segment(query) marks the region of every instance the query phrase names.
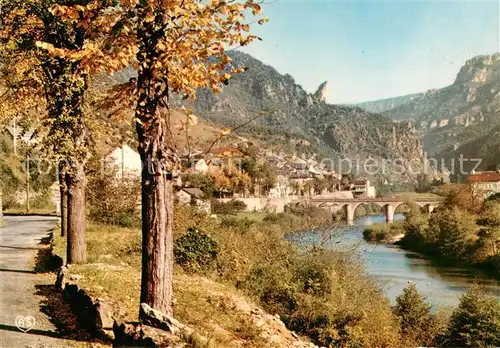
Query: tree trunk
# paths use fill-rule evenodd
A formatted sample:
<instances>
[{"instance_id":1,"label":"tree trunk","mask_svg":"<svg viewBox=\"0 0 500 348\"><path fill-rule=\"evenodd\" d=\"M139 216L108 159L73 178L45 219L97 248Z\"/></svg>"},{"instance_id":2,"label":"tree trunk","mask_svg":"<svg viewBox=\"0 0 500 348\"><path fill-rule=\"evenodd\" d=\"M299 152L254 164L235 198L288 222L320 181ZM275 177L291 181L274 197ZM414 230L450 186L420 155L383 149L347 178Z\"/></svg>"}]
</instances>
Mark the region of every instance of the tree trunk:
<instances>
[{"instance_id":1,"label":"tree trunk","mask_svg":"<svg viewBox=\"0 0 500 348\"><path fill-rule=\"evenodd\" d=\"M172 172L175 159L175 151L171 145L170 131L168 127L168 80L164 73L156 70L160 54L156 47L159 38L165 37L164 26L156 26L155 22L142 21L137 33L139 44L138 61L144 62L139 68L137 81L138 93L138 101L136 111L136 123L139 145L138 149L143 163L142 176L142 260L141 291L140 302L169 315L173 315L173 288L172 284L173 270L173 191ZM149 9L139 4L140 16L145 16ZM139 319L145 319L144 313L140 310ZM158 16L158 23L162 21L161 12Z\"/></svg>"},{"instance_id":2,"label":"tree trunk","mask_svg":"<svg viewBox=\"0 0 500 348\"><path fill-rule=\"evenodd\" d=\"M60 168L59 173L60 195L60 202L61 224L61 237L66 237L67 233L68 218L68 214L67 210L68 208L67 201L68 203L67 185L67 177L65 168Z\"/></svg>"},{"instance_id":3,"label":"tree trunk","mask_svg":"<svg viewBox=\"0 0 500 348\"><path fill-rule=\"evenodd\" d=\"M67 251L67 263L70 264L84 263L86 259L85 224L85 196L86 180L84 168L83 164L77 164L74 168L71 174L65 174L69 175L68 198Z\"/></svg>"},{"instance_id":4,"label":"tree trunk","mask_svg":"<svg viewBox=\"0 0 500 348\"><path fill-rule=\"evenodd\" d=\"M152 174L147 169L142 172L142 273L140 302L169 315L173 314L172 302L173 294L172 282L173 272L173 235L172 231L173 219L173 188L172 181L167 179L165 175Z\"/></svg>"}]
</instances>

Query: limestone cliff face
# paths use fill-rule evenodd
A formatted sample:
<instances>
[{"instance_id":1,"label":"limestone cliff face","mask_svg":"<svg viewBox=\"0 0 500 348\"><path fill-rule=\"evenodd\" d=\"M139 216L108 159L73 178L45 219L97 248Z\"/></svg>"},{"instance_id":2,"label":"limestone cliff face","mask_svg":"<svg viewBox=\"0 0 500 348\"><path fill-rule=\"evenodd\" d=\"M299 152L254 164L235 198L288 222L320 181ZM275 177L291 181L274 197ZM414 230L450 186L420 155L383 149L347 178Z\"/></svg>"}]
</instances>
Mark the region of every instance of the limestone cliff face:
<instances>
[{"instance_id":1,"label":"limestone cliff face","mask_svg":"<svg viewBox=\"0 0 500 348\"><path fill-rule=\"evenodd\" d=\"M500 53L475 57L467 61L459 71L453 84L444 88L428 91L414 97L395 108L383 113L394 120L412 119L422 124L424 128L431 128L431 123L435 120L439 124L451 125L458 124L465 125L468 119L469 124L495 118L499 118L494 111L500 106Z\"/></svg>"},{"instance_id":2,"label":"limestone cliff face","mask_svg":"<svg viewBox=\"0 0 500 348\"><path fill-rule=\"evenodd\" d=\"M498 54L490 55L478 56L468 60L460 70L454 83L455 85L464 84L471 84L475 83L479 84L483 84L500 78L500 71L499 67L500 59L500 53L496 53Z\"/></svg>"},{"instance_id":3,"label":"limestone cliff face","mask_svg":"<svg viewBox=\"0 0 500 348\"><path fill-rule=\"evenodd\" d=\"M314 99L319 102L326 102L328 97L328 85L327 81L325 81L319 86L317 90L314 94Z\"/></svg>"},{"instance_id":4,"label":"limestone cliff face","mask_svg":"<svg viewBox=\"0 0 500 348\"><path fill-rule=\"evenodd\" d=\"M438 158L450 158L458 157L461 153L474 158L485 158L484 164L487 168L496 165L499 160L496 148L500 148L500 138L496 127L500 126L500 52L495 54L478 56L467 61L460 69L452 85L439 89L431 90L417 95L394 98L404 102L382 113L395 120L413 120L422 136L425 151L431 156ZM376 102L363 103L370 108L381 106Z\"/></svg>"},{"instance_id":5,"label":"limestone cliff face","mask_svg":"<svg viewBox=\"0 0 500 348\"><path fill-rule=\"evenodd\" d=\"M327 82L323 83L315 94L309 94L288 75L282 75L273 68L262 63L249 55L236 51L232 56L234 66L245 67L246 71L232 78L217 96L206 90L199 90L194 104L190 105L200 116L221 124L229 126L238 125L261 112L265 114L245 128L253 137L262 136L266 141L280 142L285 146L291 146L289 139L294 138L307 140L315 148L321 150L324 157L373 158L403 158L408 161L420 157L421 151L418 139L406 125L396 125L386 117L368 112L360 108L327 104ZM396 140L393 139L393 127L395 127Z\"/></svg>"}]
</instances>

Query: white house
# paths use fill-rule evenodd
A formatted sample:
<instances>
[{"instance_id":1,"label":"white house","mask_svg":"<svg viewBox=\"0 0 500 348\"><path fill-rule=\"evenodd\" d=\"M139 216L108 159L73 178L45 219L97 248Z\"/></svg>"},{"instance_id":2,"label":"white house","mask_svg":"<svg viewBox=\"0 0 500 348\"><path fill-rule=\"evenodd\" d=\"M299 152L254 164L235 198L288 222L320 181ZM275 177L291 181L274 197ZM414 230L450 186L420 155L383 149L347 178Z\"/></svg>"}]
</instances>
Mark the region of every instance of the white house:
<instances>
[{"instance_id":1,"label":"white house","mask_svg":"<svg viewBox=\"0 0 500 348\"><path fill-rule=\"evenodd\" d=\"M142 162L139 154L135 151L129 146L125 144L112 150L106 157L106 162L111 165L115 167L118 171L117 175L121 177L132 176L140 176L142 168Z\"/></svg>"},{"instance_id":2,"label":"white house","mask_svg":"<svg viewBox=\"0 0 500 348\"><path fill-rule=\"evenodd\" d=\"M500 193L500 171L487 171L485 172L474 173L468 177L468 182L473 184L477 188L483 192L485 198L497 193Z\"/></svg>"},{"instance_id":3,"label":"white house","mask_svg":"<svg viewBox=\"0 0 500 348\"><path fill-rule=\"evenodd\" d=\"M205 159L200 159L197 163L196 161L195 168L194 166L195 171L203 173L207 173L209 169L209 167Z\"/></svg>"}]
</instances>

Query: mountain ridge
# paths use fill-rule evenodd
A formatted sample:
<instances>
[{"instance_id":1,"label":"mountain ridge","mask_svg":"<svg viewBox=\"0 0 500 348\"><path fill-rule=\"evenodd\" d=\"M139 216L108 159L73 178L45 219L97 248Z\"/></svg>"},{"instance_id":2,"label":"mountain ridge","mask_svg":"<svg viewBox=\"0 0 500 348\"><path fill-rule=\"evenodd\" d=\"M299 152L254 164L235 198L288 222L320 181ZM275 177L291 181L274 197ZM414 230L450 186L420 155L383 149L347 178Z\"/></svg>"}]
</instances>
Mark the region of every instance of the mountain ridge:
<instances>
[{"instance_id":1,"label":"mountain ridge","mask_svg":"<svg viewBox=\"0 0 500 348\"><path fill-rule=\"evenodd\" d=\"M413 122L421 136L425 152L432 156L448 160L460 158L460 154L470 157L484 158L482 169L493 168L500 164L500 156L497 151L500 147L500 134L496 131L491 131L500 125L500 52L489 55L480 55L467 60L459 70L453 84L439 89L430 90L416 95L402 96L379 102L375 101L358 104L370 109L377 108L383 108L395 100L404 101L393 108L382 112L382 114L396 121L401 120Z\"/></svg>"},{"instance_id":2,"label":"mountain ridge","mask_svg":"<svg viewBox=\"0 0 500 348\"><path fill-rule=\"evenodd\" d=\"M266 114L250 123L246 128L248 132L265 138L270 141L280 142L285 146L291 147L289 139L294 138L302 139L320 149L322 157L341 158L402 158L405 163L421 157L420 141L414 135L411 126L404 124L396 124L385 116L368 112L356 106L335 105L327 103L324 99L327 86L323 83L314 94L307 93L289 74L282 75L274 68L242 52L233 52L231 56L235 67L244 67L246 71L231 78L219 94L215 95L205 89L198 90L196 101L186 104L200 116L213 122L231 127L242 123L261 113Z\"/></svg>"}]
</instances>

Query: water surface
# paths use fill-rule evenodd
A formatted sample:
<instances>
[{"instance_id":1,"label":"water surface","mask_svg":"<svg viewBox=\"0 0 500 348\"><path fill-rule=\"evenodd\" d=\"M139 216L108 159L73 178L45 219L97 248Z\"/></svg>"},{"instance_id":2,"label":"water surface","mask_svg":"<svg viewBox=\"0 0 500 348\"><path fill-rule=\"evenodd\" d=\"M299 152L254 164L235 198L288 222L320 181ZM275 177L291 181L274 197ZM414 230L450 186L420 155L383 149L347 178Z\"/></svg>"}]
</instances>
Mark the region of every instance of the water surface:
<instances>
[{"instance_id":1,"label":"water surface","mask_svg":"<svg viewBox=\"0 0 500 348\"><path fill-rule=\"evenodd\" d=\"M395 297L399 295L407 285L409 281L415 283L419 291L426 297L428 302L435 306L448 306L457 304L460 295L466 292L476 281L484 285L489 293L500 298L500 279L496 279L481 270L472 267L441 265L431 261L424 256L418 253L404 250L394 245L364 242L362 234L364 228L368 225L385 222L385 216L372 215L356 218L354 226L346 226L338 229L332 233L331 237L324 245L328 248L333 248L341 250L352 250L353 253L357 253L365 265L368 273L376 279L381 285L389 299L394 302ZM300 244L319 244L321 237L319 232L304 232L289 238ZM404 215L396 215L395 220L404 220Z\"/></svg>"}]
</instances>

